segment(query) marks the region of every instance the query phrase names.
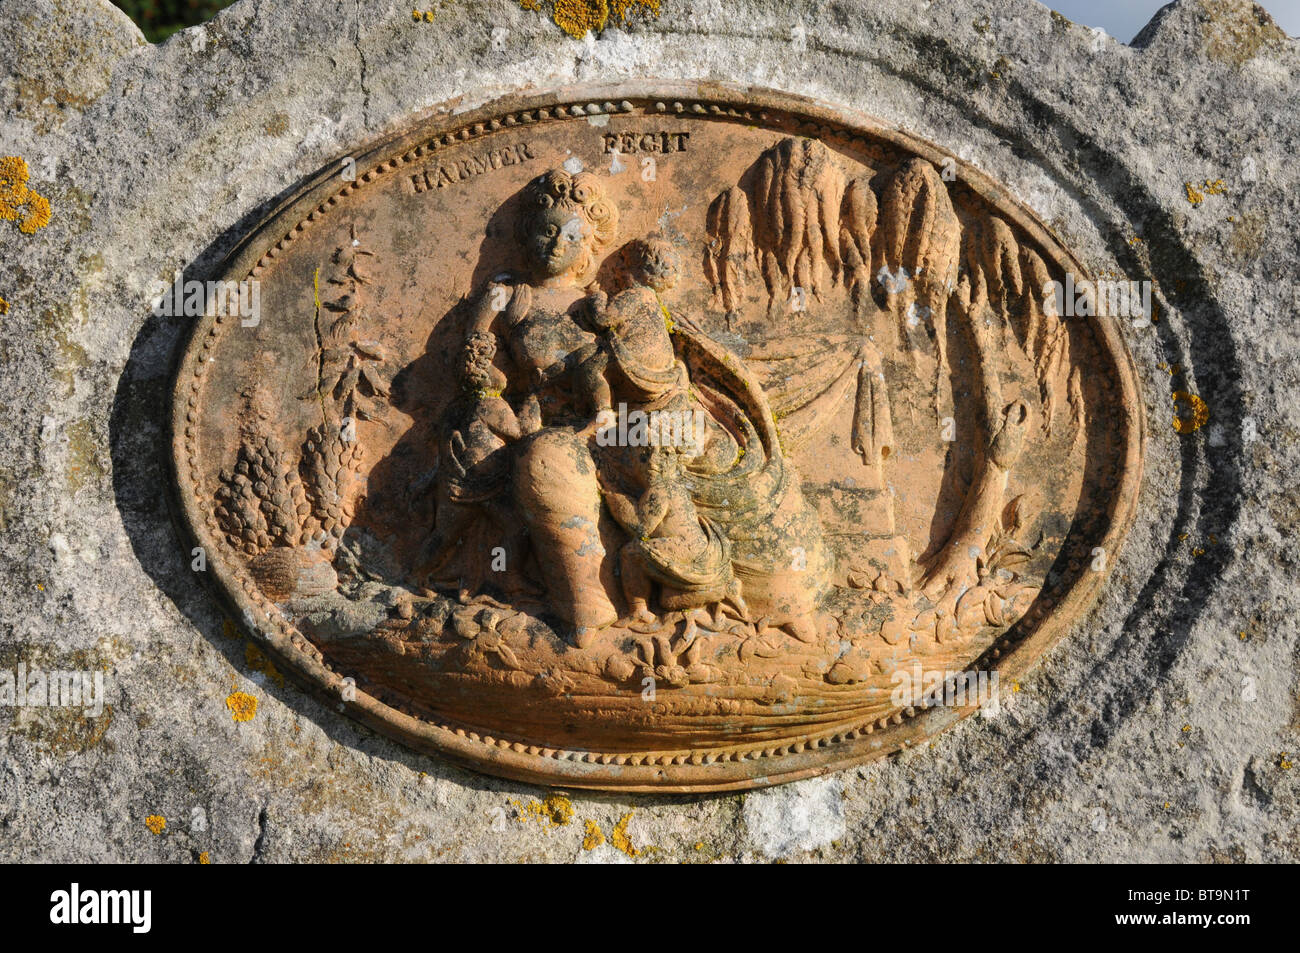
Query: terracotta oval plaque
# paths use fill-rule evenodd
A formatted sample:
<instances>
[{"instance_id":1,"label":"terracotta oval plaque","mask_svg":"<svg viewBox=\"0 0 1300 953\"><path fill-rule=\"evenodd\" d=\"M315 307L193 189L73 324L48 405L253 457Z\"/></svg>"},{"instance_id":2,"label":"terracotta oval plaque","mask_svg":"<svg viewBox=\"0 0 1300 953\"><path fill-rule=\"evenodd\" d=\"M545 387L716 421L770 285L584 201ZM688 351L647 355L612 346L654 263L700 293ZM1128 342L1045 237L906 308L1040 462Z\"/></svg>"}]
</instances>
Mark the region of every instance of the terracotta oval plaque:
<instances>
[{"instance_id":1,"label":"terracotta oval plaque","mask_svg":"<svg viewBox=\"0 0 1300 953\"><path fill-rule=\"evenodd\" d=\"M715 86L573 90L435 118L324 171L242 243L209 293L175 384L174 446L180 506L236 616L296 675L392 737L490 772L543 783L630 790L722 790L793 780L862 761L916 742L996 698L997 683L1022 673L1090 602L1129 525L1140 473L1142 424L1135 379L1114 318L1068 317L1051 290L1087 280L1072 256L996 185L938 150L867 120L778 95Z\"/></svg>"}]
</instances>

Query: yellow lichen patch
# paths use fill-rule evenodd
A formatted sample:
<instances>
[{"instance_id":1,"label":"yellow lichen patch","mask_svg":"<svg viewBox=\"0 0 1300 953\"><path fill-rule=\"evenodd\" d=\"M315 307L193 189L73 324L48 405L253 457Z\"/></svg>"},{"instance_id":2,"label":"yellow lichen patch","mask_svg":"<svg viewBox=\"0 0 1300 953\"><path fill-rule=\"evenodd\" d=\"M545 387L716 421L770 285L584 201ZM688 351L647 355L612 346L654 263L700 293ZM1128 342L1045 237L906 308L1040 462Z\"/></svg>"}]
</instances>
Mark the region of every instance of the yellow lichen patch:
<instances>
[{"instance_id":1,"label":"yellow lichen patch","mask_svg":"<svg viewBox=\"0 0 1300 953\"><path fill-rule=\"evenodd\" d=\"M630 14L638 9L644 10L655 16L659 14L661 0L610 0L610 8L612 13L618 17L621 21L625 21Z\"/></svg>"},{"instance_id":2,"label":"yellow lichen patch","mask_svg":"<svg viewBox=\"0 0 1300 953\"><path fill-rule=\"evenodd\" d=\"M1180 434L1189 434L1198 430L1208 422L1210 414L1208 407L1204 401L1196 395L1182 391L1176 391L1171 395L1176 408L1180 402L1186 405L1189 415L1176 414L1173 421L1174 430Z\"/></svg>"},{"instance_id":3,"label":"yellow lichen patch","mask_svg":"<svg viewBox=\"0 0 1300 953\"><path fill-rule=\"evenodd\" d=\"M1210 180L1206 178L1199 187L1190 182L1185 182L1184 186L1187 199L1192 206L1199 206L1207 195L1221 195L1227 190L1223 179Z\"/></svg>"},{"instance_id":4,"label":"yellow lichen patch","mask_svg":"<svg viewBox=\"0 0 1300 953\"><path fill-rule=\"evenodd\" d=\"M279 684L283 684L283 676L276 668L269 658L255 644L248 642L245 648L245 663L250 669L260 672L273 679Z\"/></svg>"},{"instance_id":5,"label":"yellow lichen patch","mask_svg":"<svg viewBox=\"0 0 1300 953\"><path fill-rule=\"evenodd\" d=\"M598 824L589 818L584 821L585 833L582 845L584 850L590 851L600 846L605 843L605 838Z\"/></svg>"},{"instance_id":6,"label":"yellow lichen patch","mask_svg":"<svg viewBox=\"0 0 1300 953\"><path fill-rule=\"evenodd\" d=\"M535 820L543 824L548 829L569 824L574 816L574 809L570 800L562 795L552 794L543 801L532 800L529 804L525 805L517 801L510 801L519 811L519 821L524 822Z\"/></svg>"},{"instance_id":7,"label":"yellow lichen patch","mask_svg":"<svg viewBox=\"0 0 1300 953\"><path fill-rule=\"evenodd\" d=\"M155 835L161 835L166 827L166 822L164 817L160 815L148 815L145 820L146 827Z\"/></svg>"},{"instance_id":8,"label":"yellow lichen patch","mask_svg":"<svg viewBox=\"0 0 1300 953\"><path fill-rule=\"evenodd\" d=\"M627 827L634 813L628 811L619 821L612 831L610 837L610 844L630 857L640 856L641 851L633 845L627 834Z\"/></svg>"},{"instance_id":9,"label":"yellow lichen patch","mask_svg":"<svg viewBox=\"0 0 1300 953\"><path fill-rule=\"evenodd\" d=\"M1288 757L1288 752L1283 752L1279 759L1279 767L1283 770L1290 770L1293 766L1293 762Z\"/></svg>"},{"instance_id":10,"label":"yellow lichen patch","mask_svg":"<svg viewBox=\"0 0 1300 953\"><path fill-rule=\"evenodd\" d=\"M554 0L552 18L557 25L572 37L580 39L588 32L600 32L606 25L609 15L609 8L607 0Z\"/></svg>"},{"instance_id":11,"label":"yellow lichen patch","mask_svg":"<svg viewBox=\"0 0 1300 953\"><path fill-rule=\"evenodd\" d=\"M563 826L569 824L573 817L574 811L571 801L566 797L559 795L553 794L548 796L542 806L546 815L554 826Z\"/></svg>"},{"instance_id":12,"label":"yellow lichen patch","mask_svg":"<svg viewBox=\"0 0 1300 953\"><path fill-rule=\"evenodd\" d=\"M8 313L9 307L9 303L4 299L0 297L0 315L4 315Z\"/></svg>"},{"instance_id":13,"label":"yellow lichen patch","mask_svg":"<svg viewBox=\"0 0 1300 953\"><path fill-rule=\"evenodd\" d=\"M256 716L258 704L257 698L241 691L237 691L230 694L226 699L226 706L230 710L232 719L236 722L244 722L249 721Z\"/></svg>"},{"instance_id":14,"label":"yellow lichen patch","mask_svg":"<svg viewBox=\"0 0 1300 953\"><path fill-rule=\"evenodd\" d=\"M1216 61L1239 67L1258 53L1261 48L1282 49L1287 41L1287 34L1276 25L1264 9L1253 4L1242 3L1237 0L1203 0L1201 5L1204 16L1201 23L1202 41L1206 54Z\"/></svg>"},{"instance_id":15,"label":"yellow lichen patch","mask_svg":"<svg viewBox=\"0 0 1300 953\"><path fill-rule=\"evenodd\" d=\"M552 4L551 17L554 23L575 39L581 39L589 32L598 33L606 27L612 17L624 23L632 13L639 9L656 16L660 13L660 0L555 0ZM518 0L524 10L539 11L543 8L540 0Z\"/></svg>"},{"instance_id":16,"label":"yellow lichen patch","mask_svg":"<svg viewBox=\"0 0 1300 953\"><path fill-rule=\"evenodd\" d=\"M52 215L49 200L28 188L27 184L30 174L25 160L16 156L0 156L0 220L17 221L20 232L29 235L48 224Z\"/></svg>"},{"instance_id":17,"label":"yellow lichen patch","mask_svg":"<svg viewBox=\"0 0 1300 953\"><path fill-rule=\"evenodd\" d=\"M433 23L436 18L436 9L431 8L427 10L411 9L411 15L413 23ZM439 9L444 9L451 5L455 0L440 0L435 6Z\"/></svg>"},{"instance_id":18,"label":"yellow lichen patch","mask_svg":"<svg viewBox=\"0 0 1300 953\"><path fill-rule=\"evenodd\" d=\"M209 852L205 851L199 853L198 862L201 865L209 865L211 862Z\"/></svg>"}]
</instances>

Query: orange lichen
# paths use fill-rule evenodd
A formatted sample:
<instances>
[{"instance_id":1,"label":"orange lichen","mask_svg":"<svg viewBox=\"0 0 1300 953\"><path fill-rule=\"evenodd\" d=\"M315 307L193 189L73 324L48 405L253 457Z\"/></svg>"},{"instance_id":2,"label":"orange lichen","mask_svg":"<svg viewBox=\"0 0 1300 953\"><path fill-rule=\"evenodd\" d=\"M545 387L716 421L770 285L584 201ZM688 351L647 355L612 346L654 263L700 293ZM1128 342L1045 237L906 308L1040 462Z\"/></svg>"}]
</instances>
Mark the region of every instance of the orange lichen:
<instances>
[{"instance_id":1,"label":"orange lichen","mask_svg":"<svg viewBox=\"0 0 1300 953\"><path fill-rule=\"evenodd\" d=\"M1208 422L1210 414L1208 407L1202 399L1195 395L1184 391L1176 391L1171 395L1176 406L1180 401L1187 405L1190 412L1190 417L1179 415L1174 416L1173 424L1175 431L1180 434L1189 434L1198 430Z\"/></svg>"},{"instance_id":2,"label":"orange lichen","mask_svg":"<svg viewBox=\"0 0 1300 953\"><path fill-rule=\"evenodd\" d=\"M594 821L590 819L584 820L585 834L582 844L584 850L590 851L600 846L605 843L605 838L598 824Z\"/></svg>"},{"instance_id":3,"label":"orange lichen","mask_svg":"<svg viewBox=\"0 0 1300 953\"><path fill-rule=\"evenodd\" d=\"M0 220L18 221L19 232L31 235L49 223L51 216L51 207L48 199L28 188L29 170L25 160L16 156L0 156Z\"/></svg>"},{"instance_id":4,"label":"orange lichen","mask_svg":"<svg viewBox=\"0 0 1300 953\"><path fill-rule=\"evenodd\" d=\"M553 22L573 38L580 39L589 32L598 33L606 27L612 17L625 23L631 13L639 9L645 10L656 17L660 11L660 0L553 0L551 15ZM524 10L537 11L542 9L540 0L518 0Z\"/></svg>"},{"instance_id":5,"label":"orange lichen","mask_svg":"<svg viewBox=\"0 0 1300 953\"><path fill-rule=\"evenodd\" d=\"M9 307L9 303L4 299L0 297L0 315L4 315L8 313Z\"/></svg>"},{"instance_id":6,"label":"orange lichen","mask_svg":"<svg viewBox=\"0 0 1300 953\"><path fill-rule=\"evenodd\" d=\"M198 862L201 865L209 865L211 862L209 852L205 851L199 853Z\"/></svg>"},{"instance_id":7,"label":"orange lichen","mask_svg":"<svg viewBox=\"0 0 1300 953\"><path fill-rule=\"evenodd\" d=\"M283 684L283 676L276 668L269 658L254 644L250 642L245 646L245 663L250 669L260 672L274 680L279 684Z\"/></svg>"},{"instance_id":8,"label":"orange lichen","mask_svg":"<svg viewBox=\"0 0 1300 953\"><path fill-rule=\"evenodd\" d=\"M605 27L609 16L609 6L605 0L556 0L553 5L552 18L557 25L572 37L581 39L588 31L598 33Z\"/></svg>"},{"instance_id":9,"label":"orange lichen","mask_svg":"<svg viewBox=\"0 0 1300 953\"><path fill-rule=\"evenodd\" d=\"M145 820L146 827L155 835L161 835L165 829L166 823L165 818L160 815L148 815Z\"/></svg>"},{"instance_id":10,"label":"orange lichen","mask_svg":"<svg viewBox=\"0 0 1300 953\"><path fill-rule=\"evenodd\" d=\"M241 691L237 691L230 694L226 699L226 706L230 710L232 719L236 722L245 722L250 720L256 715L258 704L257 698Z\"/></svg>"},{"instance_id":11,"label":"orange lichen","mask_svg":"<svg viewBox=\"0 0 1300 953\"><path fill-rule=\"evenodd\" d=\"M567 825L572 819L574 811L571 801L566 797L560 795L552 794L543 803L543 809L553 825L560 826Z\"/></svg>"},{"instance_id":12,"label":"orange lichen","mask_svg":"<svg viewBox=\"0 0 1300 953\"><path fill-rule=\"evenodd\" d=\"M436 18L436 10L432 9L424 10L412 9L411 14L413 22L418 23L433 23ZM441 0L437 5L440 8L445 8L451 4L452 0Z\"/></svg>"},{"instance_id":13,"label":"orange lichen","mask_svg":"<svg viewBox=\"0 0 1300 953\"><path fill-rule=\"evenodd\" d=\"M658 16L660 9L660 0L610 0L610 8L612 13L625 22L629 14L639 8L646 10L654 16Z\"/></svg>"},{"instance_id":14,"label":"orange lichen","mask_svg":"<svg viewBox=\"0 0 1300 953\"><path fill-rule=\"evenodd\" d=\"M551 794L542 802L533 800L526 806L516 800L511 802L520 812L519 817L520 821L536 820L543 823L547 829L558 826L564 826L570 823L575 813L571 801L562 795Z\"/></svg>"},{"instance_id":15,"label":"orange lichen","mask_svg":"<svg viewBox=\"0 0 1300 953\"><path fill-rule=\"evenodd\" d=\"M1210 180L1206 178L1199 187L1190 182L1184 182L1185 191L1188 202L1194 206L1199 206L1207 195L1221 195L1227 190L1223 179Z\"/></svg>"},{"instance_id":16,"label":"orange lichen","mask_svg":"<svg viewBox=\"0 0 1300 953\"><path fill-rule=\"evenodd\" d=\"M610 836L610 842L613 846L631 857L640 856L641 851L633 845L626 831L634 812L629 812L624 815L613 829Z\"/></svg>"}]
</instances>

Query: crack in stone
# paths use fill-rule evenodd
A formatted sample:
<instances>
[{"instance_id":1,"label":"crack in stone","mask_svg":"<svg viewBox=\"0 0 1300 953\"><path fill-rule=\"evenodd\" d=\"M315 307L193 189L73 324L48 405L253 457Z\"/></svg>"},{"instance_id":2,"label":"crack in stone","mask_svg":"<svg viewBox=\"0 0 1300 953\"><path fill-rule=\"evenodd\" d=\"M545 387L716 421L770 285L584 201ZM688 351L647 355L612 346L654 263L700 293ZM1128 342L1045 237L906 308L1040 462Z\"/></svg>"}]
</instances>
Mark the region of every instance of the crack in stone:
<instances>
[{"instance_id":1,"label":"crack in stone","mask_svg":"<svg viewBox=\"0 0 1300 953\"><path fill-rule=\"evenodd\" d=\"M258 818L258 834L255 840L253 849L253 853L248 862L249 864L258 863L261 859L262 853L265 848L268 820L268 807L264 804L259 811Z\"/></svg>"},{"instance_id":2,"label":"crack in stone","mask_svg":"<svg viewBox=\"0 0 1300 953\"><path fill-rule=\"evenodd\" d=\"M356 31L354 43L360 61L359 82L362 93L362 115L363 127L368 130L370 126L370 93L367 80L368 66L366 58L361 45L361 5L360 0L354 0L354 7L356 18Z\"/></svg>"}]
</instances>

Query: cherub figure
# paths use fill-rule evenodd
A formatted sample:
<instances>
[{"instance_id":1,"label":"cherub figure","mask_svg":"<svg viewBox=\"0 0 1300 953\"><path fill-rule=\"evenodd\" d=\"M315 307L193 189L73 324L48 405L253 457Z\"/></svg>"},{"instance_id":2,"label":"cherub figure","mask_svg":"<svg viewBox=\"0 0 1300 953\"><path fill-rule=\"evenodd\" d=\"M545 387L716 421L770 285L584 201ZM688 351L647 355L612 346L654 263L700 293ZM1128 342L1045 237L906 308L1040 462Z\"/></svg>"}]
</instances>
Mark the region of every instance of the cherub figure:
<instances>
[{"instance_id":1,"label":"cherub figure","mask_svg":"<svg viewBox=\"0 0 1300 953\"><path fill-rule=\"evenodd\" d=\"M615 492L605 496L613 514L633 538L620 550L620 572L629 614L624 623L653 624L657 618L649 606L654 582L661 584L660 604L668 610L701 608L728 598L740 599L730 568L729 552L725 536L717 526L699 515L682 474L681 457L686 448L682 445L653 443L640 451L639 458L644 467L644 489L636 500Z\"/></svg>"},{"instance_id":2,"label":"cherub figure","mask_svg":"<svg viewBox=\"0 0 1300 953\"><path fill-rule=\"evenodd\" d=\"M517 579L527 535L507 492L511 473L507 445L541 428L540 415L535 398L531 397L518 415L502 394L507 378L493 363L496 351L495 336L477 331L469 336L461 358L461 394L448 409L439 458L442 471L437 487L434 531L426 542L416 568L416 577L432 579L440 574L478 516L487 518L500 533L508 579Z\"/></svg>"},{"instance_id":3,"label":"cherub figure","mask_svg":"<svg viewBox=\"0 0 1300 953\"><path fill-rule=\"evenodd\" d=\"M669 330L670 318L659 296L676 284L681 272L680 259L670 242L654 236L629 243L622 251L623 265L630 286L610 298L602 292L594 295L589 318L601 338L581 359L576 372L577 388L588 395L596 413L612 410L615 394L631 405L643 405L685 388L686 370L677 360Z\"/></svg>"}]
</instances>

